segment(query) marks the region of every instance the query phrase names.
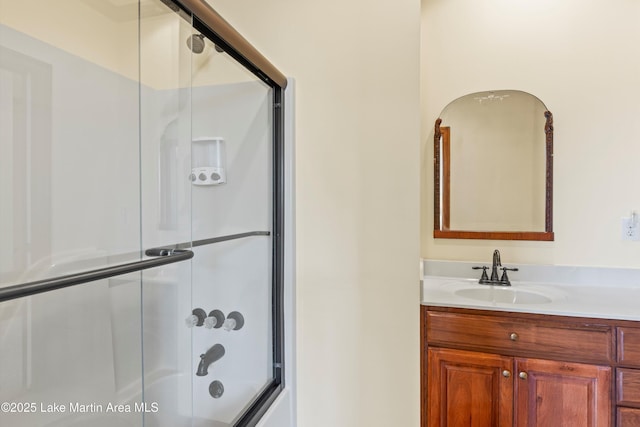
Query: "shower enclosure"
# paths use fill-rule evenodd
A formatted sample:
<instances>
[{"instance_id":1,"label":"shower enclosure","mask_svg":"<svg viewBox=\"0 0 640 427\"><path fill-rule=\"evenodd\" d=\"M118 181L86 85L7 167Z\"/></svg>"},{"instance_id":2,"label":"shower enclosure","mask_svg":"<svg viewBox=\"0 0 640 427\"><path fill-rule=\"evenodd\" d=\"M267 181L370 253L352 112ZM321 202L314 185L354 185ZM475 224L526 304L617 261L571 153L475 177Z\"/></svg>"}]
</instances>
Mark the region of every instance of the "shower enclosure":
<instances>
[{"instance_id":1,"label":"shower enclosure","mask_svg":"<svg viewBox=\"0 0 640 427\"><path fill-rule=\"evenodd\" d=\"M212 9L200 0L68 0L62 8L58 2L0 0L0 404L0 426L253 426L283 388L283 289L284 219L283 112L284 77Z\"/></svg>"}]
</instances>

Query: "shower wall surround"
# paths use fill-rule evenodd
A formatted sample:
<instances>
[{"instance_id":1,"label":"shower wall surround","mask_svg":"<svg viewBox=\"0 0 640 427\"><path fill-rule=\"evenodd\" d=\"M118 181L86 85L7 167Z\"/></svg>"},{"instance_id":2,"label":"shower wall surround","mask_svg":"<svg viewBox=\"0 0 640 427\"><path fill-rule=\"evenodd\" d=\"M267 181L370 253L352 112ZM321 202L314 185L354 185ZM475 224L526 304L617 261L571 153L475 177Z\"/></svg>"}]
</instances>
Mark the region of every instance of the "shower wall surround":
<instances>
[{"instance_id":1,"label":"shower wall surround","mask_svg":"<svg viewBox=\"0 0 640 427\"><path fill-rule=\"evenodd\" d=\"M0 23L0 230L3 242L0 249L0 288L138 260L147 248L164 247L191 248L191 242L199 242L191 260L0 303L0 402L10 402L13 410L0 412L0 425L25 426L243 426L242 415L280 373L276 338L274 271L276 203L274 197L274 90L240 66L226 66L225 84L192 85L201 69L182 36L195 32L188 21L156 1L176 27L176 42L167 48L164 67L174 71L161 88L147 85L144 77L151 65L140 40L140 81L125 77ZM223 137L226 150L226 183L214 186L194 186L190 181L193 140L205 137ZM245 324L240 329L187 327L185 320L195 308L241 313ZM200 356L215 345L225 347L224 355L209 366L207 375L196 376ZM209 244L201 243L207 239L258 231L257 235ZM214 51L212 43L206 39L204 55L218 55L214 61L234 62L227 54ZM179 67L169 61L188 61Z\"/></svg>"}]
</instances>

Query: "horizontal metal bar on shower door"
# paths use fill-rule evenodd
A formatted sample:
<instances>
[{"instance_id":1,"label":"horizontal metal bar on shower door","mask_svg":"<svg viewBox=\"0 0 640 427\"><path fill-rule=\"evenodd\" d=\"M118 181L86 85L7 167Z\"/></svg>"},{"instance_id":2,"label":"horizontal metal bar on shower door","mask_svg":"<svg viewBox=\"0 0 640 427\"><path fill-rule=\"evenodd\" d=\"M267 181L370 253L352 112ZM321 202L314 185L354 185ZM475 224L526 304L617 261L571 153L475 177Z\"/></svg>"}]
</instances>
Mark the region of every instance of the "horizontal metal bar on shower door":
<instances>
[{"instance_id":1,"label":"horizontal metal bar on shower door","mask_svg":"<svg viewBox=\"0 0 640 427\"><path fill-rule=\"evenodd\" d=\"M251 232L248 232L230 235L216 237L207 239L198 240L192 241L191 247L195 247L202 246L226 241L239 239L254 236L269 236L271 233L268 231L255 231Z\"/></svg>"},{"instance_id":2,"label":"horizontal metal bar on shower door","mask_svg":"<svg viewBox=\"0 0 640 427\"><path fill-rule=\"evenodd\" d=\"M204 239L187 242L179 243L172 245L167 245L160 248L155 248L147 250L145 254L149 256L156 256L166 251L193 248L227 241L256 236L270 236L272 232L266 231L253 231L251 232L247 232Z\"/></svg>"},{"instance_id":3,"label":"horizontal metal bar on shower door","mask_svg":"<svg viewBox=\"0 0 640 427\"><path fill-rule=\"evenodd\" d=\"M164 252L159 251L153 255L158 258L142 260L124 264L81 272L57 277L0 288L0 302L6 301L19 298L69 287L134 272L191 259L195 254L189 250L172 249Z\"/></svg>"}]
</instances>

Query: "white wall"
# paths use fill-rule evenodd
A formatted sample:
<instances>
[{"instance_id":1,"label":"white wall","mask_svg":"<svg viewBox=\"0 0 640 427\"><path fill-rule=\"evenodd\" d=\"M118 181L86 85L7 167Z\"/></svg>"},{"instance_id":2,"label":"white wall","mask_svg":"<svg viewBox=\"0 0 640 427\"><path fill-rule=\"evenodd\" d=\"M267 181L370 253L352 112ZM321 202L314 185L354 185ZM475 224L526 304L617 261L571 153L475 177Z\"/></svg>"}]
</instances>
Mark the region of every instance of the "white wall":
<instances>
[{"instance_id":1,"label":"white wall","mask_svg":"<svg viewBox=\"0 0 640 427\"><path fill-rule=\"evenodd\" d=\"M417 426L419 417L419 285L418 166L419 100L418 73L419 5L418 0L327 2L289 0L253 1L209 0L213 7L288 76L296 78L296 147L297 343L298 427Z\"/></svg>"},{"instance_id":2,"label":"white wall","mask_svg":"<svg viewBox=\"0 0 640 427\"><path fill-rule=\"evenodd\" d=\"M639 181L640 133L640 49L636 42L640 37L640 3L627 0L598 1L590 0L515 2L508 0L490 0L481 2L422 0L422 52L421 56L422 134L422 257L434 259L465 260L489 260L494 247L503 250L502 262L637 267L640 256L640 243L620 241L620 218L628 215L632 209L640 210L640 192L633 189ZM555 242L514 242L432 239L433 190L432 149L433 123L449 101L468 93L499 89L514 89L526 91L540 98L554 115L554 220Z\"/></svg>"}]
</instances>

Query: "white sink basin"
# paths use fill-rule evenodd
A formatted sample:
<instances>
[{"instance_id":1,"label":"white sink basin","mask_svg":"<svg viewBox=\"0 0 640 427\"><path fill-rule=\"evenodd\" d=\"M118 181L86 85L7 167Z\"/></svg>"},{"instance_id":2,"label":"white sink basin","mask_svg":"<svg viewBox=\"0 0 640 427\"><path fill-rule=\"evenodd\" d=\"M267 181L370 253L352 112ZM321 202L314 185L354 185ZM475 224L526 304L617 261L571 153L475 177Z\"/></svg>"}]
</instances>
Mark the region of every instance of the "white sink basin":
<instances>
[{"instance_id":1,"label":"white sink basin","mask_svg":"<svg viewBox=\"0 0 640 427\"><path fill-rule=\"evenodd\" d=\"M542 294L508 287L487 286L483 288L478 287L455 290L454 294L461 297L484 301L497 303L520 304L542 304L551 302L552 299Z\"/></svg>"},{"instance_id":2,"label":"white sink basin","mask_svg":"<svg viewBox=\"0 0 640 427\"><path fill-rule=\"evenodd\" d=\"M549 306L560 303L566 303L568 298L567 292L552 284L532 282L513 281L511 286L499 286L479 284L477 279L430 276L424 276L424 293L423 297L424 301L443 302L456 305L475 307L511 307L515 308L520 305L523 310L530 306Z\"/></svg>"}]
</instances>

